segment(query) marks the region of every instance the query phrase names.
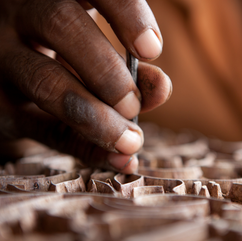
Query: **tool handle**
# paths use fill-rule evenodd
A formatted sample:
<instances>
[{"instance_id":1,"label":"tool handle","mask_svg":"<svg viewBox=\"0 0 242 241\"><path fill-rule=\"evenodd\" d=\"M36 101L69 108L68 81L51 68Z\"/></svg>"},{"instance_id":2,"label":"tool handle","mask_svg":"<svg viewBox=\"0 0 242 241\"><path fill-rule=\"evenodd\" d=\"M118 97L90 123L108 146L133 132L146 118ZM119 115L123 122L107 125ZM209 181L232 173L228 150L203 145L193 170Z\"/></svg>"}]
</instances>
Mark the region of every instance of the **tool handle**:
<instances>
[{"instance_id":1,"label":"tool handle","mask_svg":"<svg viewBox=\"0 0 242 241\"><path fill-rule=\"evenodd\" d=\"M136 85L137 83L137 75L138 63L138 59L137 59L126 50L126 60L127 66L130 72L135 83ZM132 119L132 121L137 124L138 124L138 116L137 116Z\"/></svg>"}]
</instances>

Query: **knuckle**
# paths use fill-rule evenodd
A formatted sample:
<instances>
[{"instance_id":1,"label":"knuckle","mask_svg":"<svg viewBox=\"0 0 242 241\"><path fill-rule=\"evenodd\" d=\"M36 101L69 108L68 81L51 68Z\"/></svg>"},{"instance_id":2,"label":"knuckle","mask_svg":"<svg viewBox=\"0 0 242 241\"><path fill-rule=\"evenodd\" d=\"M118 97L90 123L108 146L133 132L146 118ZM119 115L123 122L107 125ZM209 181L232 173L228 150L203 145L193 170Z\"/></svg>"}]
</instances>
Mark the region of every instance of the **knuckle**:
<instances>
[{"instance_id":1,"label":"knuckle","mask_svg":"<svg viewBox=\"0 0 242 241\"><path fill-rule=\"evenodd\" d=\"M47 24L42 23L43 28L45 28L43 32L48 36L45 37L52 39L59 40L69 36L70 31L72 31L72 28L77 20L80 18L79 6L78 5L75 1L61 0L63 1L57 1L59 2L53 4L48 12L46 17L47 21ZM46 23L46 20L44 20L45 22Z\"/></svg>"},{"instance_id":2,"label":"knuckle","mask_svg":"<svg viewBox=\"0 0 242 241\"><path fill-rule=\"evenodd\" d=\"M116 104L118 100L131 90L133 85L131 77L129 72L128 71L124 71L124 69L121 62L119 61L114 61L114 59L111 63L107 64L105 64L99 72L99 74L96 81L98 84L96 85L97 89L97 94L101 93L100 94L100 97L104 99L105 99L106 102L112 106ZM116 79L117 80L118 77L118 81L113 81Z\"/></svg>"},{"instance_id":3,"label":"knuckle","mask_svg":"<svg viewBox=\"0 0 242 241\"><path fill-rule=\"evenodd\" d=\"M53 66L54 65L49 63L45 63L38 66L36 66L29 83L28 87L31 92L32 97L35 101L40 107L46 103L51 104L55 102L61 95L65 89L64 82L63 80L62 82L62 71L61 67L57 65Z\"/></svg>"},{"instance_id":4,"label":"knuckle","mask_svg":"<svg viewBox=\"0 0 242 241\"><path fill-rule=\"evenodd\" d=\"M100 75L99 75L97 80L99 84L104 86L104 88L105 88L111 84L113 79L112 80L113 75L116 75L122 73L120 66L120 63L117 61L113 61L108 65L102 66L102 72L100 72Z\"/></svg>"},{"instance_id":5,"label":"knuckle","mask_svg":"<svg viewBox=\"0 0 242 241\"><path fill-rule=\"evenodd\" d=\"M119 11L115 11L115 15L119 17L125 17L126 19L127 15L127 12L132 11L135 9L137 9L137 7L135 7L139 2L136 0L129 1L129 0L128 1L124 0L125 1L117 1L115 5L114 4L114 8L118 10Z\"/></svg>"}]
</instances>

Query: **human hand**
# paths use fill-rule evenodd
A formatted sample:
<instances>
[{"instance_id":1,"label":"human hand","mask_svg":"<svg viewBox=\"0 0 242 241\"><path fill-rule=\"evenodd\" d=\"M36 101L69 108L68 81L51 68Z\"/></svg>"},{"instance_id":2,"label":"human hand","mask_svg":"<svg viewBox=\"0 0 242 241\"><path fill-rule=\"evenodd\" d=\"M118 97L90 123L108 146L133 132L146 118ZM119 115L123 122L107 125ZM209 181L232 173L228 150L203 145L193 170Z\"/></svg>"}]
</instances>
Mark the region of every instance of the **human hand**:
<instances>
[{"instance_id":1,"label":"human hand","mask_svg":"<svg viewBox=\"0 0 242 241\"><path fill-rule=\"evenodd\" d=\"M124 61L105 37L85 10L88 6L87 1L61 0L11 0L0 2L0 28L1 32L0 41L1 45L0 60L0 102L0 131L1 139L28 137L43 143L51 147L78 157L85 163L91 166L113 168L124 173L132 173L137 168L138 162L136 157L132 155L142 147L143 141L143 134L141 129L129 120L141 112L150 110L165 102L169 98L172 87L169 79L159 68L143 63L139 63L138 74L138 88L134 83ZM111 25L115 33L125 48L137 58L143 61L147 61L158 57L162 49L162 38L154 17L145 0L137 1L90 0L89 2L102 14ZM76 72L76 77L59 62L37 51L42 46L52 49L62 57Z\"/></svg>"}]
</instances>

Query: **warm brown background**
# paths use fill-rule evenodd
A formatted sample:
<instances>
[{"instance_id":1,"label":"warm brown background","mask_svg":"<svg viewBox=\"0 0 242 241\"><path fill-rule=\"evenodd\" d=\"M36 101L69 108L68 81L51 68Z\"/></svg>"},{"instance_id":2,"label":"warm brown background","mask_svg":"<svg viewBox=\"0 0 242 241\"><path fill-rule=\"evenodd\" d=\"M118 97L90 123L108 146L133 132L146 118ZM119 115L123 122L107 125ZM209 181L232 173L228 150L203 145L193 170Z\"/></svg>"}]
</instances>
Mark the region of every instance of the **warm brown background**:
<instances>
[{"instance_id":1,"label":"warm brown background","mask_svg":"<svg viewBox=\"0 0 242 241\"><path fill-rule=\"evenodd\" d=\"M149 0L148 2L155 15L161 30L163 36L164 42L163 52L160 58L153 62L164 70L170 77L173 83L174 90L171 99L164 105L148 114L140 116L140 120L150 120L155 122L164 127L168 127L177 130L188 127L198 130L207 135L217 137L228 140L242 140L242 1L238 0ZM118 50L122 51L122 48L108 26L103 19L99 16L98 21L102 29Z\"/></svg>"}]
</instances>

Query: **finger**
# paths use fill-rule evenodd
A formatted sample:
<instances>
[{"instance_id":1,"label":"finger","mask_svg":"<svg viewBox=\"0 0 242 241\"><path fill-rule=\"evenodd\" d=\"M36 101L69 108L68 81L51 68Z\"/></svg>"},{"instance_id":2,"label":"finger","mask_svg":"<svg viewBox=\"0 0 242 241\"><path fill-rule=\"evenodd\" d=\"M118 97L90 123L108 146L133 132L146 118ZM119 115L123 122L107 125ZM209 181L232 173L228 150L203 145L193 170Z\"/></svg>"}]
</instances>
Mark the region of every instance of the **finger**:
<instances>
[{"instance_id":1,"label":"finger","mask_svg":"<svg viewBox=\"0 0 242 241\"><path fill-rule=\"evenodd\" d=\"M21 100L21 96L17 92L10 98L5 89L0 88L0 141L6 142L10 140L12 141L17 140L20 138L27 137L37 141L62 153L70 154L80 159L85 165L96 168L104 168L128 174L135 172L137 170L138 162L137 158L134 156L108 152L92 143L88 142L84 137L54 117L39 109L35 104Z\"/></svg>"},{"instance_id":2,"label":"finger","mask_svg":"<svg viewBox=\"0 0 242 241\"><path fill-rule=\"evenodd\" d=\"M142 98L142 104L141 113L149 111L165 103L170 97L173 89L171 80L170 79L159 67L145 63L139 63L138 70L138 86L141 92Z\"/></svg>"},{"instance_id":3,"label":"finger","mask_svg":"<svg viewBox=\"0 0 242 241\"><path fill-rule=\"evenodd\" d=\"M55 116L74 129L89 141L109 151L118 152L129 155L138 151L141 147L143 143L143 134L141 130L138 126L124 118L112 108L99 100L94 96L69 72L65 69L57 62L49 58L31 50L17 42L12 41L6 45L0 59L1 64L0 69L4 74L6 79L12 82L30 99L45 111Z\"/></svg>"},{"instance_id":4,"label":"finger","mask_svg":"<svg viewBox=\"0 0 242 241\"><path fill-rule=\"evenodd\" d=\"M146 1L144 0L124 0L120 1L106 0L88 0L106 19L110 24L113 29L121 42L135 57L140 59L144 61L157 58L160 54L162 50L162 46L163 42L161 34L158 26L154 16Z\"/></svg>"},{"instance_id":5,"label":"finger","mask_svg":"<svg viewBox=\"0 0 242 241\"><path fill-rule=\"evenodd\" d=\"M51 58L55 59L56 57L56 53L54 51L47 48L35 42L32 42L31 44L33 49Z\"/></svg>"},{"instance_id":6,"label":"finger","mask_svg":"<svg viewBox=\"0 0 242 241\"><path fill-rule=\"evenodd\" d=\"M115 50L110 43L102 33L91 18L81 6L75 1L57 0L59 1L49 0L40 1L36 0L28 0L19 11L19 16L17 24L20 32L50 47L63 57L74 69L82 79L88 89L96 96L104 102L111 106L127 119L131 119L139 113L140 109L140 94L138 89L134 83L124 61Z\"/></svg>"},{"instance_id":7,"label":"finger","mask_svg":"<svg viewBox=\"0 0 242 241\"><path fill-rule=\"evenodd\" d=\"M141 109L141 113L142 113L153 110L154 109L168 101L172 93L173 89L172 83L169 77L158 67L150 64L139 62L138 71L138 82L137 84L142 96ZM58 60L70 71L75 75L76 75L76 73L64 60L59 57L61 56L57 56Z\"/></svg>"},{"instance_id":8,"label":"finger","mask_svg":"<svg viewBox=\"0 0 242 241\"><path fill-rule=\"evenodd\" d=\"M35 105L31 104L25 104L19 108L15 117L18 121L16 123L15 129L19 129L25 137L28 137L36 140L50 147L63 153L66 153L74 156L80 159L85 165L96 168L102 168L120 172L128 174L134 173L137 169L138 165L138 158L134 155L127 155L116 153L111 153L101 148L90 142L85 138L77 132L55 118L44 112L38 109Z\"/></svg>"},{"instance_id":9,"label":"finger","mask_svg":"<svg viewBox=\"0 0 242 241\"><path fill-rule=\"evenodd\" d=\"M75 0L86 10L92 9L94 7L86 0Z\"/></svg>"}]
</instances>

